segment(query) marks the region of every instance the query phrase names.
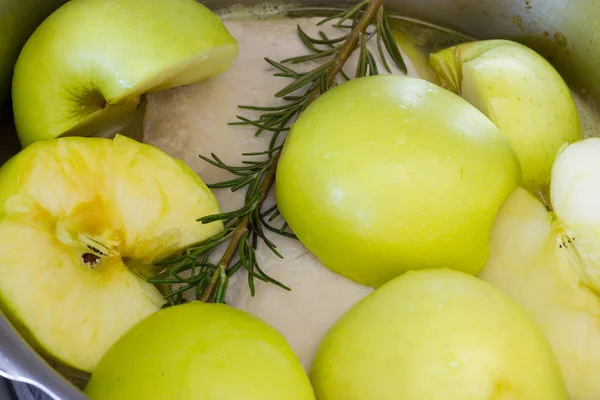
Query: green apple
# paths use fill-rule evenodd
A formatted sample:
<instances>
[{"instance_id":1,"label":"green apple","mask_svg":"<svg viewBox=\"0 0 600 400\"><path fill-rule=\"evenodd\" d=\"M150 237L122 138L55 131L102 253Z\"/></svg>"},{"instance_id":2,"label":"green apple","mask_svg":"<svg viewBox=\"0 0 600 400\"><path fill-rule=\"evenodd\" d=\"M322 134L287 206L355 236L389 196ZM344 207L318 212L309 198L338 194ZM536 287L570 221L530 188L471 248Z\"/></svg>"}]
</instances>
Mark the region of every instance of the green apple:
<instances>
[{"instance_id":1,"label":"green apple","mask_svg":"<svg viewBox=\"0 0 600 400\"><path fill-rule=\"evenodd\" d=\"M222 223L200 224L196 218L220 212L216 199L196 174L182 162L172 158L156 148L118 135L115 139L69 137L37 142L23 150L0 168L0 304L9 317L40 351L68 365L84 371L92 371L105 351L136 322L159 309L164 303L161 293L144 279L142 268L222 231ZM130 270L131 265L141 269Z\"/></svg>"},{"instance_id":2,"label":"green apple","mask_svg":"<svg viewBox=\"0 0 600 400\"><path fill-rule=\"evenodd\" d=\"M493 399L529 400L535 399L554 400L568 400L563 380L554 355L545 337L525 312L499 290L477 278L457 271L441 269L410 272L387 283L349 310L332 328L322 342L316 356L310 376L318 400L470 400Z\"/></svg>"},{"instance_id":3,"label":"green apple","mask_svg":"<svg viewBox=\"0 0 600 400\"><path fill-rule=\"evenodd\" d=\"M549 212L543 204L523 189L517 189L502 207L493 228L491 239L491 257L479 276L503 291L528 312L547 337L556 355L572 399L593 400L600 398L600 382L597 378L597 373L600 368L600 326L597 321L600 310L600 249L598 245L600 237L600 214L598 207L600 200L600 138L584 140L571 145L559 153L552 171L551 196L553 211Z\"/></svg>"},{"instance_id":4,"label":"green apple","mask_svg":"<svg viewBox=\"0 0 600 400\"><path fill-rule=\"evenodd\" d=\"M549 183L552 166L559 149L563 144L572 143L582 138L579 115L567 84L549 62L533 50L521 44L505 40L484 40L457 45L430 55L430 61L443 86L460 95L488 116L509 139L519 158L522 169L521 185L532 192L545 192Z\"/></svg>"},{"instance_id":5,"label":"green apple","mask_svg":"<svg viewBox=\"0 0 600 400\"><path fill-rule=\"evenodd\" d=\"M378 286L408 270L430 268L455 268L473 274L478 273L487 260L489 252L489 233L498 208L518 184L520 177L519 162L508 141L484 115L460 97L424 80L400 76L374 76L346 82L327 92L308 107L293 126L284 146L277 172L276 197L280 211L298 237L326 266L339 274L364 285Z\"/></svg>"},{"instance_id":6,"label":"green apple","mask_svg":"<svg viewBox=\"0 0 600 400\"><path fill-rule=\"evenodd\" d=\"M410 62L415 74L420 78L435 84L439 84L436 74L434 73L428 60L426 51L418 46L413 38L404 32L397 30L392 31L395 40L402 52Z\"/></svg>"},{"instance_id":7,"label":"green apple","mask_svg":"<svg viewBox=\"0 0 600 400\"><path fill-rule=\"evenodd\" d=\"M194 0L71 0L52 14L36 29L23 48L15 66L12 90L14 116L19 137L23 146L39 141L66 135L96 135L116 129L137 107L143 94L198 82L227 70L237 55L238 45L219 18L207 8Z\"/></svg>"},{"instance_id":8,"label":"green apple","mask_svg":"<svg viewBox=\"0 0 600 400\"><path fill-rule=\"evenodd\" d=\"M314 394L306 373L287 342L279 332L261 320L245 312L226 305L193 302L159 311L138 323L129 331L107 352L94 372L84 391L91 400L122 400L139 399L150 400L169 399L192 400L219 400L223 399L240 400L314 400Z\"/></svg>"}]
</instances>

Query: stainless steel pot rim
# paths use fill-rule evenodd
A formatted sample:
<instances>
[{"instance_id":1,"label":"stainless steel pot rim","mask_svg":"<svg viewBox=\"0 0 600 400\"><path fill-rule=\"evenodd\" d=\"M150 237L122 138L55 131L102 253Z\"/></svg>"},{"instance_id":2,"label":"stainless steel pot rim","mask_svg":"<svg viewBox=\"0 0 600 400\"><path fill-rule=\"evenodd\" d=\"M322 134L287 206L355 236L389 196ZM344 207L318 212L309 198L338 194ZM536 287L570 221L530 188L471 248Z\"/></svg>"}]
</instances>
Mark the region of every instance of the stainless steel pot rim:
<instances>
[{"instance_id":1,"label":"stainless steel pot rim","mask_svg":"<svg viewBox=\"0 0 600 400\"><path fill-rule=\"evenodd\" d=\"M596 70L600 62L600 41L591 28L594 22L600 18L600 11L595 0L547 0L543 2L529 2L521 0L389 0L384 3L391 10L408 17L457 30L478 38L505 38L523 42L547 56L574 85L586 89L597 102L600 98L600 75ZM26 343L4 316L0 314L0 376L34 386L44 391L54 400L86 400L85 396L58 373ZM18 53L28 36L43 19L67 0L0 0L0 20L4 14L10 13L20 24L0 24L0 104L10 104L7 84L10 80L10 71ZM257 5L262 0L200 0L214 10L236 5ZM15 150L14 134L2 133L0 137L0 165ZM344 4L346 0L302 0L302 7L324 6L336 8ZM290 9L297 8L299 2L295 1ZM555 37L565 38L558 42Z\"/></svg>"}]
</instances>

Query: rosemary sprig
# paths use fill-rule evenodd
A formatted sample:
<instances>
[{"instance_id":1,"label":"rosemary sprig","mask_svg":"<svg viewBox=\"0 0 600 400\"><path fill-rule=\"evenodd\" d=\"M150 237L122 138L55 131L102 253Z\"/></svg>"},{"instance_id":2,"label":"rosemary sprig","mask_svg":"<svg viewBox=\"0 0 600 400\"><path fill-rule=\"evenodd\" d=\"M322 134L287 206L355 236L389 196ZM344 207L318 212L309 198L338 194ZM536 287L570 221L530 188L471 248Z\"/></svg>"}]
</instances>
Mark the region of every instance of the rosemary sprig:
<instances>
[{"instance_id":1,"label":"rosemary sprig","mask_svg":"<svg viewBox=\"0 0 600 400\"><path fill-rule=\"evenodd\" d=\"M256 127L255 136L270 132L271 136L268 147L265 151L242 154L248 158L238 166L227 165L214 153L210 157L200 156L205 162L234 174L232 179L208 185L211 188L228 188L233 191L246 189L244 206L237 210L199 218L200 223L223 221L225 227L224 231L199 246L190 248L181 254L158 263L159 273L149 282L170 285L166 297L172 306L185 301L183 293L193 291L196 299L206 302L223 302L230 277L242 268L246 269L251 295L255 294L255 279L274 284L288 291L286 286L266 274L257 262L256 251L260 241L278 256L283 258L272 241L267 238L264 229L291 238L296 238L286 223L278 227L272 224L280 215L276 205L263 211L263 204L269 193L275 180L276 171L284 139L281 134L288 131L292 122L320 95L338 83L338 79L351 80L342 69L356 49L359 53L355 78L379 74L375 57L367 47L369 41L376 36L379 56L386 70L391 71L385 58L384 47L389 58L406 74L406 67L392 34L382 0L360 0L346 10L322 20L317 25L322 25L330 21L337 20L333 27L351 30L338 37L330 38L320 30L317 37L311 37L298 25L298 36L311 54L286 59L279 62L266 58L266 62L278 71L273 75L293 80L274 95L282 99L287 103L277 107L239 106L241 110L262 113L255 119L237 115L237 121L229 124ZM325 60L321 65L308 72L299 72L291 66L320 59ZM229 243L217 264L210 262L217 247L224 243Z\"/></svg>"}]
</instances>

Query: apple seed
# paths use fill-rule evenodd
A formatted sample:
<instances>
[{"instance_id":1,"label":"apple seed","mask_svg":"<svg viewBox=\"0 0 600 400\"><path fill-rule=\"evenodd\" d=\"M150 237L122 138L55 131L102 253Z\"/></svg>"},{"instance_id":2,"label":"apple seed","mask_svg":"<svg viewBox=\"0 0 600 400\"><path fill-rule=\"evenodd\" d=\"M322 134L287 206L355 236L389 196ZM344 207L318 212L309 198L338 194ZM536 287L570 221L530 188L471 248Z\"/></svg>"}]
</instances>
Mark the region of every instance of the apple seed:
<instances>
[{"instance_id":1,"label":"apple seed","mask_svg":"<svg viewBox=\"0 0 600 400\"><path fill-rule=\"evenodd\" d=\"M100 261L100 257L94 254L90 253L84 253L82 257L84 263L86 264L92 268L96 266L99 262Z\"/></svg>"}]
</instances>

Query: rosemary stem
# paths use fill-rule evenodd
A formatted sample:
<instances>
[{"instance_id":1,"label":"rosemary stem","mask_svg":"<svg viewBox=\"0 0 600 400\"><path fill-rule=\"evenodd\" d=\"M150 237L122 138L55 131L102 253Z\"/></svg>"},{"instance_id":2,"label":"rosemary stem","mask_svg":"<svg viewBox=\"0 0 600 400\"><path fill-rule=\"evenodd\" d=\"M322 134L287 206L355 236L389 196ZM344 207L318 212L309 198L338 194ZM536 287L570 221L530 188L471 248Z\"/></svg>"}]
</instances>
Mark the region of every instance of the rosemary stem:
<instances>
[{"instance_id":1,"label":"rosemary stem","mask_svg":"<svg viewBox=\"0 0 600 400\"><path fill-rule=\"evenodd\" d=\"M242 218L238 226L235 230L225 251L218 264L218 268L214 272L210 282L200 298L201 301L206 302L210 301L214 295L219 285L221 274L226 271L235 256L240 243L245 234L248 230L249 218L249 214L245 214ZM271 164L268 169L259 189L260 195L258 203L259 208L266 199L275 180L277 166L279 159L280 151L274 157Z\"/></svg>"},{"instance_id":2,"label":"rosemary stem","mask_svg":"<svg viewBox=\"0 0 600 400\"><path fill-rule=\"evenodd\" d=\"M209 284L204 291L199 299L203 302L209 302L212 298L217 290L222 272L226 272L227 269L235 256L238 247L241 240L248 229L248 222L249 220L248 215L244 215L237 228L236 228L226 249L218 264L218 268L214 271Z\"/></svg>"},{"instance_id":3,"label":"rosemary stem","mask_svg":"<svg viewBox=\"0 0 600 400\"><path fill-rule=\"evenodd\" d=\"M328 87L332 87L337 75L341 72L343 67L359 44L360 38L371 24L377 17L379 10L383 4L383 0L371 0L360 20L356 26L351 32L339 51L334 61L334 65L329 69L327 77L328 83ZM315 100L322 92L318 86L313 92L308 100L308 104Z\"/></svg>"},{"instance_id":4,"label":"rosemary stem","mask_svg":"<svg viewBox=\"0 0 600 400\"><path fill-rule=\"evenodd\" d=\"M356 28L352 30L348 39L343 45L338 54L335 61L335 65L328 71L328 77L331 84L337 75L341 70L359 44L360 38L375 19L380 8L383 4L383 0L371 0Z\"/></svg>"},{"instance_id":5,"label":"rosemary stem","mask_svg":"<svg viewBox=\"0 0 600 400\"><path fill-rule=\"evenodd\" d=\"M383 4L383 0L371 0L363 15L334 59L334 63L327 75L328 85L327 87L331 87L336 77L359 44L360 38L371 24L376 18L379 10ZM202 302L210 302L217 290L222 276L227 270L236 254L237 250L242 239L248 230L249 222L249 216L247 213L241 220L233 234L227 248L218 264L218 268L214 271L209 284L204 291L200 299ZM281 150L279 150L273 159L259 188L260 194L258 205L259 210L267 197L275 180L277 166L280 156ZM307 100L307 106L322 94L321 85L318 84Z\"/></svg>"}]
</instances>

